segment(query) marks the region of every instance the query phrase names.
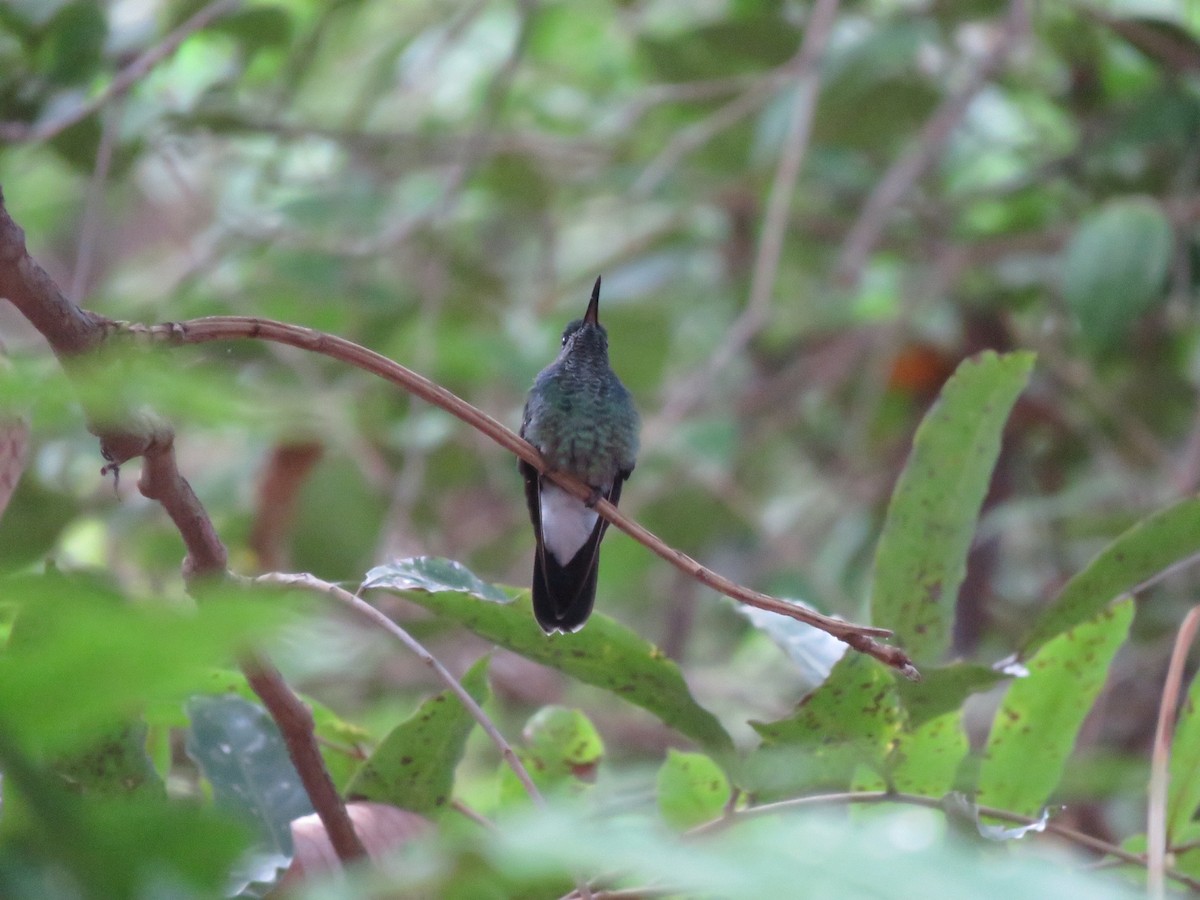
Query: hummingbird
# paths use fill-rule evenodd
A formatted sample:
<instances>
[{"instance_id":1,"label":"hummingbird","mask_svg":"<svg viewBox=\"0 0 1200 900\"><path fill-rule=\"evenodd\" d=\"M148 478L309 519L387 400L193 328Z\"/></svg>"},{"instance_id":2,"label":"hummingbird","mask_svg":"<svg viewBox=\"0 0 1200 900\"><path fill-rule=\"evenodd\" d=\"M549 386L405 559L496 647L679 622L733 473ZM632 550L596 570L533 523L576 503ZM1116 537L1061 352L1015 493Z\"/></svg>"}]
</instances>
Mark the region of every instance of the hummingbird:
<instances>
[{"instance_id":1,"label":"hummingbird","mask_svg":"<svg viewBox=\"0 0 1200 900\"><path fill-rule=\"evenodd\" d=\"M563 332L559 356L536 376L524 408L520 435L538 449L550 470L569 473L592 488L588 501L581 501L543 477L535 467L522 460L519 464L536 541L532 592L535 619L546 634L576 632L584 625L594 606L600 543L608 525L592 508L601 497L617 505L623 484L635 468L640 421L629 392L609 366L607 331L597 320L601 277L597 278L584 317L569 323Z\"/></svg>"}]
</instances>

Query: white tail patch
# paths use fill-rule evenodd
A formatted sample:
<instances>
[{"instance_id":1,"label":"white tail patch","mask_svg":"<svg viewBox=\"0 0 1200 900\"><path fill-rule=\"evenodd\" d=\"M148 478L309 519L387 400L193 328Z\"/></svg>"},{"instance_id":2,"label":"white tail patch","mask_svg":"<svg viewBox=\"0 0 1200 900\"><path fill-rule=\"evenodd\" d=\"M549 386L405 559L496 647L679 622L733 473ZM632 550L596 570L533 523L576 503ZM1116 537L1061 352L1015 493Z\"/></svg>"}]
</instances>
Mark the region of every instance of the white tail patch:
<instances>
[{"instance_id":1,"label":"white tail patch","mask_svg":"<svg viewBox=\"0 0 1200 900\"><path fill-rule=\"evenodd\" d=\"M540 511L543 543L546 549L552 553L561 566L566 566L589 538L598 518L598 514L573 496L547 481L542 482L540 497Z\"/></svg>"}]
</instances>

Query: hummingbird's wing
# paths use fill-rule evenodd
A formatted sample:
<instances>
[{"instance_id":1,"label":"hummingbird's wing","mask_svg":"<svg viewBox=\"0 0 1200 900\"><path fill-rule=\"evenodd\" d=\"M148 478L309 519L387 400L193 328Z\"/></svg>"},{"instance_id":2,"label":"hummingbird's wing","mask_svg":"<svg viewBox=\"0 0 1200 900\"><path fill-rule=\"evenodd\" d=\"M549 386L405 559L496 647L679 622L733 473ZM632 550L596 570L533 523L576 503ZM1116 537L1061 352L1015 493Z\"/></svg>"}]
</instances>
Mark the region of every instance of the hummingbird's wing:
<instances>
[{"instance_id":1,"label":"hummingbird's wing","mask_svg":"<svg viewBox=\"0 0 1200 900\"><path fill-rule=\"evenodd\" d=\"M568 563L561 564L554 553L547 551L542 530L541 511L542 477L534 467L522 462L520 466L526 485L526 496L537 545L535 554L532 593L535 618L546 633L577 631L584 625L593 608L597 578L600 542L608 525L608 521L598 517L589 536ZM615 479L605 498L615 505L619 501L622 485L629 472L623 470Z\"/></svg>"}]
</instances>

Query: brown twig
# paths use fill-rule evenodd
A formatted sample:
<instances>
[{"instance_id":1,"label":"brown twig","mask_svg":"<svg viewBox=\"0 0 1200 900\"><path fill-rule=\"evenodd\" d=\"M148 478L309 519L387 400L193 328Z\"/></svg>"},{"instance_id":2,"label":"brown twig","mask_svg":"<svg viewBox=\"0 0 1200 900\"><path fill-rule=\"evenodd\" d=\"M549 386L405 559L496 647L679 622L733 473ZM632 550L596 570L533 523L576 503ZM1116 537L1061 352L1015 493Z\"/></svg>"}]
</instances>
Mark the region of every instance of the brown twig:
<instances>
[{"instance_id":1,"label":"brown twig","mask_svg":"<svg viewBox=\"0 0 1200 900\"><path fill-rule=\"evenodd\" d=\"M259 339L277 342L325 355L379 376L466 422L523 460L538 468L551 480L581 500L590 498L591 490L580 481L560 472L548 472L536 450L505 426L441 386L379 354L343 338L298 326L260 318L221 316L160 325L112 323L112 330L135 338L173 345L196 344L235 339ZM613 505L602 499L594 507L606 520L691 577L736 601L787 616L823 630L859 651L871 655L912 679L920 675L904 650L877 642L875 638L890 636L890 630L842 621L746 588L711 571L677 549L670 547L642 526L620 514Z\"/></svg>"},{"instance_id":2,"label":"brown twig","mask_svg":"<svg viewBox=\"0 0 1200 900\"><path fill-rule=\"evenodd\" d=\"M299 588L327 595L396 638L419 659L433 670L436 675L459 700L488 736L535 804L544 807L545 801L529 773L510 745L486 713L449 670L418 641L397 623L382 612L359 597L335 584L320 579L310 574L269 573L253 579L254 583Z\"/></svg>"},{"instance_id":3,"label":"brown twig","mask_svg":"<svg viewBox=\"0 0 1200 900\"><path fill-rule=\"evenodd\" d=\"M151 414L128 415L121 421L89 415L89 429L99 437L102 451L112 469L137 456L145 458L138 487L144 496L161 504L172 520L186 545L183 576L191 586L201 579L221 577L226 573L227 553L207 513L177 466L172 429ZM67 299L47 273L28 255L23 232L7 213L0 194L0 295L9 299L42 334L70 373L73 359L99 346L116 324L109 320L85 311ZM246 677L278 723L300 776L340 858L347 861L366 855L325 768L311 728L311 713L264 657L251 657L244 666Z\"/></svg>"},{"instance_id":4,"label":"brown twig","mask_svg":"<svg viewBox=\"0 0 1200 900\"><path fill-rule=\"evenodd\" d=\"M1169 822L1167 818L1168 808L1169 766L1174 730L1186 661L1200 623L1200 606L1191 609L1184 618L1176 637L1161 698L1152 751L1147 810L1147 868L1148 896L1161 899L1164 895Z\"/></svg>"},{"instance_id":5,"label":"brown twig","mask_svg":"<svg viewBox=\"0 0 1200 900\"><path fill-rule=\"evenodd\" d=\"M958 91L946 98L922 127L911 150L893 163L872 190L858 218L845 239L835 266L835 277L844 284L856 284L868 256L882 233L888 214L934 162L976 96L1004 63L1018 41L1028 30L1029 13L1026 0L1011 0L1008 15L990 50Z\"/></svg>"},{"instance_id":6,"label":"brown twig","mask_svg":"<svg viewBox=\"0 0 1200 900\"><path fill-rule=\"evenodd\" d=\"M13 142L41 142L49 140L96 112L115 97L125 93L161 62L170 57L189 36L234 10L241 4L241 0L217 0L197 12L169 34L158 44L143 53L118 73L101 93L62 116L39 125L31 125L21 122L0 122L0 141Z\"/></svg>"},{"instance_id":7,"label":"brown twig","mask_svg":"<svg viewBox=\"0 0 1200 900\"><path fill-rule=\"evenodd\" d=\"M367 854L325 765L315 738L315 723L310 707L295 694L272 664L260 654L248 654L242 660L241 667L251 688L263 703L282 734L290 757L339 860L346 862L365 858Z\"/></svg>"}]
</instances>

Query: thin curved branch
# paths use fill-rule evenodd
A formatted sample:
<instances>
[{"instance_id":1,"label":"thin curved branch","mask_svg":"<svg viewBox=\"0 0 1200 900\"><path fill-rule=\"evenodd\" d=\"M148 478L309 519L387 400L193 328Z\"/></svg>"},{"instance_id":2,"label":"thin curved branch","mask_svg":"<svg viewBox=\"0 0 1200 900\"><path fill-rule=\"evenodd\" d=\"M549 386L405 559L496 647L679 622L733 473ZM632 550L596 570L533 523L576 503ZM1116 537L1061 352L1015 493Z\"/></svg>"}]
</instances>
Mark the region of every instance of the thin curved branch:
<instances>
[{"instance_id":1,"label":"thin curved branch","mask_svg":"<svg viewBox=\"0 0 1200 900\"><path fill-rule=\"evenodd\" d=\"M382 612L359 597L335 584L324 581L310 574L269 573L252 579L252 583L289 587L296 587L327 595L396 638L411 652L434 671L437 676L458 699L492 741L531 799L539 806L545 806L544 799L527 770L510 745L486 713L455 677L425 647L398 624Z\"/></svg>"},{"instance_id":2,"label":"thin curved branch","mask_svg":"<svg viewBox=\"0 0 1200 900\"><path fill-rule=\"evenodd\" d=\"M464 421L540 471L553 482L580 499L588 499L592 491L580 481L560 472L549 472L537 451L504 425L436 383L352 341L303 327L261 318L221 316L157 325L111 322L110 331L140 340L171 345L196 344L235 339L256 339L274 341L325 355L379 376ZM606 520L691 577L741 603L781 614L821 629L859 651L870 655L912 679L920 676L908 655L900 648L879 643L875 638L891 636L890 630L842 621L752 590L718 575L677 549L672 548L642 526L621 514L613 505L602 499L594 507Z\"/></svg>"}]
</instances>

